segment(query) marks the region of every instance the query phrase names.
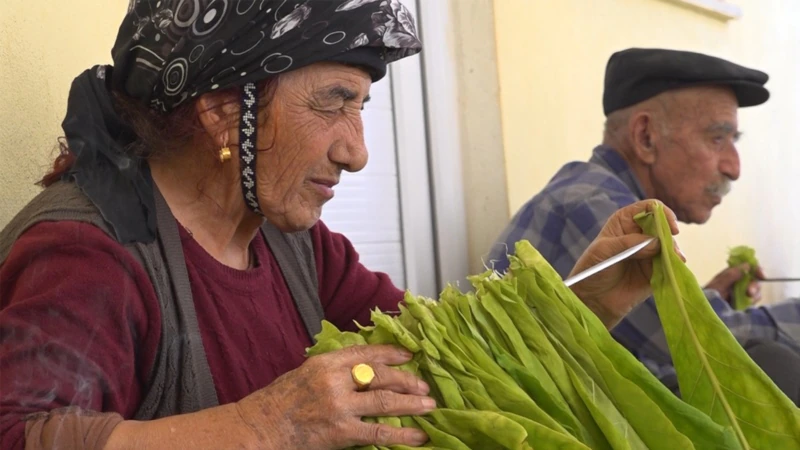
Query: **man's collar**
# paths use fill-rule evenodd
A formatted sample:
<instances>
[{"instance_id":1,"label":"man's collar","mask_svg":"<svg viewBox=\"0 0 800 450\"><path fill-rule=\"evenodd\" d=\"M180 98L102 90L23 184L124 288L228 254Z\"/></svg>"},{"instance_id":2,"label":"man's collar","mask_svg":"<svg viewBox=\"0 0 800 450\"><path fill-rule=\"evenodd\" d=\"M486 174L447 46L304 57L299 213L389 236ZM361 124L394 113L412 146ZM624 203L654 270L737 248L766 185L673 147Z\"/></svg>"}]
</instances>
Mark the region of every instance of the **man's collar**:
<instances>
[{"instance_id":1,"label":"man's collar","mask_svg":"<svg viewBox=\"0 0 800 450\"><path fill-rule=\"evenodd\" d=\"M646 197L643 188L635 176L629 165L619 153L611 147L603 145L599 145L594 149L590 162L602 166L616 175L621 179L640 200L644 200Z\"/></svg>"}]
</instances>

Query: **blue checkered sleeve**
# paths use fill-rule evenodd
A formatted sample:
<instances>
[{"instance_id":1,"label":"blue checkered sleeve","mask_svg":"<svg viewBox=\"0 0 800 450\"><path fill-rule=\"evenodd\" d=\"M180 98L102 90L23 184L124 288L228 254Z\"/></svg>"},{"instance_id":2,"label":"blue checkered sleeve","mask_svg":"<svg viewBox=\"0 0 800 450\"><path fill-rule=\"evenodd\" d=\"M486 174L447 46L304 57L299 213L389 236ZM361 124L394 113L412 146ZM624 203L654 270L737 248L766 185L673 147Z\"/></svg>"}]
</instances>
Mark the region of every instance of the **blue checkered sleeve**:
<instances>
[{"instance_id":1,"label":"blue checkered sleeve","mask_svg":"<svg viewBox=\"0 0 800 450\"><path fill-rule=\"evenodd\" d=\"M745 345L751 340L763 340L779 342L791 348L800 353L800 299L789 299L782 302L753 307L742 311L735 310L714 291L710 291L715 295L709 298L712 308L740 342Z\"/></svg>"}]
</instances>

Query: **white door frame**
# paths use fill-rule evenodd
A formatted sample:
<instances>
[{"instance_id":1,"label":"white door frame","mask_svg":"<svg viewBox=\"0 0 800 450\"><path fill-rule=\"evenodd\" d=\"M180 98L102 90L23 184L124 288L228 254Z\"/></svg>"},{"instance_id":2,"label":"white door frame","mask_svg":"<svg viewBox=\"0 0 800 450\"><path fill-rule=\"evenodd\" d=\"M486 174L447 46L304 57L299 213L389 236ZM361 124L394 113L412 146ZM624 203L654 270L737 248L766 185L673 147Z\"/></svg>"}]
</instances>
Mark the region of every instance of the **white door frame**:
<instances>
[{"instance_id":1,"label":"white door frame","mask_svg":"<svg viewBox=\"0 0 800 450\"><path fill-rule=\"evenodd\" d=\"M414 6L420 29L420 36L423 43L422 68L427 124L428 161L432 196L434 232L439 290L449 283L463 283L469 270L468 239L464 189L463 166L460 134L461 128L459 112L457 64L453 15L451 11L451 2L443 0L416 0L416 5L409 1L407 6Z\"/></svg>"},{"instance_id":2,"label":"white door frame","mask_svg":"<svg viewBox=\"0 0 800 450\"><path fill-rule=\"evenodd\" d=\"M401 203L401 213L407 289L416 294L436 298L447 283L464 283L469 269L465 199L463 184L455 47L451 41L454 35L449 0L418 0L404 2L417 19L421 39L424 47L421 57L407 58L390 65L395 123L395 130Z\"/></svg>"},{"instance_id":3,"label":"white door frame","mask_svg":"<svg viewBox=\"0 0 800 450\"><path fill-rule=\"evenodd\" d=\"M422 69L422 60L418 57L410 57L390 65L395 128L396 149L400 198L402 238L407 289L414 294L437 298L440 288L436 254L434 223L431 194L430 171L428 160L428 150ZM405 5L418 17L415 3Z\"/></svg>"}]
</instances>

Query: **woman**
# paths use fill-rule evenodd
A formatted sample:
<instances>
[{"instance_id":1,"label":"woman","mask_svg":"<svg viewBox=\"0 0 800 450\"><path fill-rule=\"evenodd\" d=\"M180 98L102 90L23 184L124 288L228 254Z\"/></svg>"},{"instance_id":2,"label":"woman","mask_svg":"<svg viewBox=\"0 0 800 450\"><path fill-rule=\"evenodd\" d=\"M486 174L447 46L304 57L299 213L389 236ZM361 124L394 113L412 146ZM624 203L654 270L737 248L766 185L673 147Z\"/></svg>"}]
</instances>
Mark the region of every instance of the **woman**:
<instances>
[{"instance_id":1,"label":"woman","mask_svg":"<svg viewBox=\"0 0 800 450\"><path fill-rule=\"evenodd\" d=\"M368 162L360 115L372 83L384 76L387 64L420 51L411 16L397 0L225 1L132 1L113 50L114 67L96 67L78 77L72 87L64 127L66 142L42 193L18 215L0 237L0 394L1 449L50 448L57 442L61 448L219 448L334 449L356 445L423 444L427 438L421 431L361 422L363 416L425 414L435 407L424 382L388 366L405 363L412 356L393 347L363 346L307 359L303 358L322 317L347 330L368 321L370 308L393 309L403 294L383 275L366 270L346 237L330 232L319 220L322 205L331 198L342 171L357 172ZM634 259L578 285L574 291L610 326L648 294L649 261L658 249L654 244ZM639 203L616 214L574 269L578 271L643 239L631 218L647 206ZM368 386L357 386L350 371L358 364L370 364L376 376Z\"/></svg>"}]
</instances>

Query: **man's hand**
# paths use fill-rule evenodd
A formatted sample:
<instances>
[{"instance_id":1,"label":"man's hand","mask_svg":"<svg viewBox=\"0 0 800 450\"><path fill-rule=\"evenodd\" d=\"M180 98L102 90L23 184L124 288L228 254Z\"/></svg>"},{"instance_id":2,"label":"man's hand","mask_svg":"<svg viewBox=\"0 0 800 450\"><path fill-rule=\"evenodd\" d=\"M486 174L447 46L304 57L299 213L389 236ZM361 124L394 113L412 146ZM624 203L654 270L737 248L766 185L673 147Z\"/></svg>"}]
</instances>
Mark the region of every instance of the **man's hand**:
<instances>
[{"instance_id":1,"label":"man's hand","mask_svg":"<svg viewBox=\"0 0 800 450\"><path fill-rule=\"evenodd\" d=\"M737 266L726 269L716 275L705 287L705 289L712 289L717 291L723 299L730 303L733 301L732 296L734 284L752 269L747 263ZM764 275L761 268L757 267L755 274L755 278L748 287L747 293L752 299L755 304L761 299L761 290L758 280L763 279Z\"/></svg>"},{"instance_id":2,"label":"man's hand","mask_svg":"<svg viewBox=\"0 0 800 450\"><path fill-rule=\"evenodd\" d=\"M608 268L572 286L573 291L601 320L610 329L615 325L632 309L651 295L650 278L652 271L652 260L660 251L660 243L655 241L626 260ZM650 210L653 200L639 202L621 209L611 216L600 233L579 259L572 271L573 275L648 239L633 218L639 213ZM678 234L677 220L673 212L665 207L672 234ZM683 254L677 249L679 255Z\"/></svg>"}]
</instances>

